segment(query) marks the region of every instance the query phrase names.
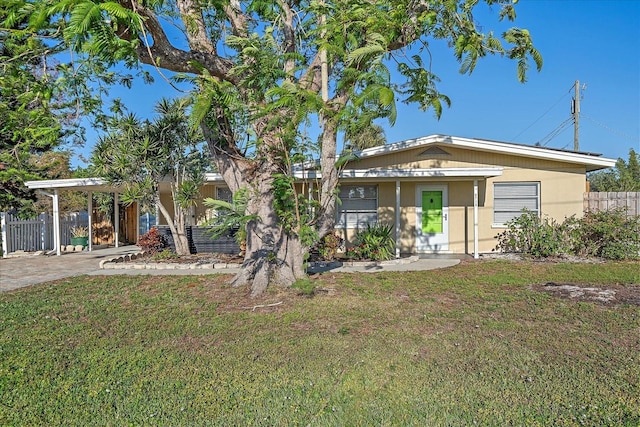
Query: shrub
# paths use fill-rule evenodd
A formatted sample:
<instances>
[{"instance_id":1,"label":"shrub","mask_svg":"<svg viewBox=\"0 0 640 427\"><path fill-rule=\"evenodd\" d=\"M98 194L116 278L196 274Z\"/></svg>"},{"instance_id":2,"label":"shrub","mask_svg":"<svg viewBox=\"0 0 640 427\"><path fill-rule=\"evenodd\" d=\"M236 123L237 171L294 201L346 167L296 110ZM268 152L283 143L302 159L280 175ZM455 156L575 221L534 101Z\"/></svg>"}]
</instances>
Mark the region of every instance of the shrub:
<instances>
[{"instance_id":1,"label":"shrub","mask_svg":"<svg viewBox=\"0 0 640 427\"><path fill-rule=\"evenodd\" d=\"M148 232L144 234L139 237L137 245L144 251L151 255L155 255L166 247L166 242L164 238L154 226Z\"/></svg>"},{"instance_id":2,"label":"shrub","mask_svg":"<svg viewBox=\"0 0 640 427\"><path fill-rule=\"evenodd\" d=\"M640 216L630 217L624 208L596 212L587 212L580 222L581 238L577 241L576 252L589 256L595 256L615 260L640 259Z\"/></svg>"},{"instance_id":3,"label":"shrub","mask_svg":"<svg viewBox=\"0 0 640 427\"><path fill-rule=\"evenodd\" d=\"M320 241L316 243L315 247L310 251L313 253L317 253L321 260L326 261L330 261L334 260L339 249L343 247L344 241L338 234L334 233L329 233L323 237Z\"/></svg>"},{"instance_id":4,"label":"shrub","mask_svg":"<svg viewBox=\"0 0 640 427\"><path fill-rule=\"evenodd\" d=\"M355 246L347 250L346 254L348 258L359 259L369 259L379 261L393 259L395 252L395 242L392 235L393 225L388 225L377 224L372 226L368 224L365 230L358 232L355 241Z\"/></svg>"},{"instance_id":5,"label":"shrub","mask_svg":"<svg viewBox=\"0 0 640 427\"><path fill-rule=\"evenodd\" d=\"M560 224L553 220L541 219L534 213L525 210L522 215L508 222L506 231L497 235L498 242L496 249L505 252L514 252L537 257L545 257L565 255L593 256L602 258L619 260L640 258L640 216L632 217L627 216L624 208L598 212L587 212L583 218L570 217Z\"/></svg>"},{"instance_id":6,"label":"shrub","mask_svg":"<svg viewBox=\"0 0 640 427\"><path fill-rule=\"evenodd\" d=\"M563 224L558 224L555 220L547 218L542 219L535 213L525 209L520 216L507 222L507 230L497 235L498 242L496 249L505 252L511 252L520 253L537 257L544 257L557 256L569 253L571 250L567 236L570 227Z\"/></svg>"},{"instance_id":7,"label":"shrub","mask_svg":"<svg viewBox=\"0 0 640 427\"><path fill-rule=\"evenodd\" d=\"M165 248L161 250L152 255L152 259L155 260L159 261L168 260L179 258L179 255L171 250L170 248Z\"/></svg>"}]
</instances>

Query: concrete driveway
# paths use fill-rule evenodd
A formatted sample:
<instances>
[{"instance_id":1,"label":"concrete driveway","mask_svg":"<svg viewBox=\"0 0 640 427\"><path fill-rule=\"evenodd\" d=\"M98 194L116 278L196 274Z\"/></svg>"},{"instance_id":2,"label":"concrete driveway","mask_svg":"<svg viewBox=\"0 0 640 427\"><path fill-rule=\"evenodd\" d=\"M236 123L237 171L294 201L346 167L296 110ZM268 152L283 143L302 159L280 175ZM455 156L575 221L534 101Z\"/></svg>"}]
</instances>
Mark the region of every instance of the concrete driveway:
<instances>
[{"instance_id":1,"label":"concrete driveway","mask_svg":"<svg viewBox=\"0 0 640 427\"><path fill-rule=\"evenodd\" d=\"M113 247L88 251L65 253L61 256L31 255L9 258L0 258L0 292L3 292L45 282L86 274L99 270L99 262L106 258L112 258L116 256L140 251L139 247L131 245L117 248Z\"/></svg>"}]
</instances>

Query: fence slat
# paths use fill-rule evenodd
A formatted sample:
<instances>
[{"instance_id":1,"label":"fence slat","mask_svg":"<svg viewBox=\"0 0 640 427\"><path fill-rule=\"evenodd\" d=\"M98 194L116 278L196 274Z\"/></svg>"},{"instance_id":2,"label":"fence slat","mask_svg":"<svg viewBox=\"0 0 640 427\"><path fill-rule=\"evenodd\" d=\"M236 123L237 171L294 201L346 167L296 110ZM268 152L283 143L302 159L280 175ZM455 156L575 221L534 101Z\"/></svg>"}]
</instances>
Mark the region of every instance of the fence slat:
<instances>
[{"instance_id":1,"label":"fence slat","mask_svg":"<svg viewBox=\"0 0 640 427\"><path fill-rule=\"evenodd\" d=\"M584 210L587 211L597 212L617 208L626 208L628 216L636 216L640 215L640 192L590 192L588 193L584 193Z\"/></svg>"}]
</instances>

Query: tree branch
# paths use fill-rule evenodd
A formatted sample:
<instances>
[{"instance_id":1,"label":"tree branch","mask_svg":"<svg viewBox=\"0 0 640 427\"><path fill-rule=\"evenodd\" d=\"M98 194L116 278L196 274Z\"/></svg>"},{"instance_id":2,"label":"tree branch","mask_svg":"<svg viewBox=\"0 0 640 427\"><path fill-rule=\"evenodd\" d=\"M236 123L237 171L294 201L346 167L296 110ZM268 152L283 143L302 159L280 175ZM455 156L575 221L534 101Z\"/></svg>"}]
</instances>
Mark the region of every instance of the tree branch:
<instances>
[{"instance_id":1,"label":"tree branch","mask_svg":"<svg viewBox=\"0 0 640 427\"><path fill-rule=\"evenodd\" d=\"M247 17L242 11L241 6L238 0L230 0L228 5L224 5L224 10L230 22L233 34L239 37L247 37L248 33Z\"/></svg>"},{"instance_id":2,"label":"tree branch","mask_svg":"<svg viewBox=\"0 0 640 427\"><path fill-rule=\"evenodd\" d=\"M176 3L186 30L186 34L190 47L192 51L207 52L216 55L216 48L209 38L207 30L202 13L202 10L196 1L190 0L177 0Z\"/></svg>"},{"instance_id":3,"label":"tree branch","mask_svg":"<svg viewBox=\"0 0 640 427\"><path fill-rule=\"evenodd\" d=\"M142 24L152 39L153 44L149 46L149 40L141 39L141 45L136 48L136 52L140 61L145 64L151 65L176 72L183 72L200 75L201 71L194 63L198 63L212 75L218 78L236 84L235 79L228 74L233 65L231 61L225 58L218 56L210 41L202 42L207 38L206 31L202 26L204 32L196 37L188 34L189 42L193 44L191 51L182 50L172 45L154 11L144 6L137 4L135 0L124 0L121 5L144 17ZM133 38L128 28L118 30L117 34L121 39L129 41Z\"/></svg>"}]
</instances>

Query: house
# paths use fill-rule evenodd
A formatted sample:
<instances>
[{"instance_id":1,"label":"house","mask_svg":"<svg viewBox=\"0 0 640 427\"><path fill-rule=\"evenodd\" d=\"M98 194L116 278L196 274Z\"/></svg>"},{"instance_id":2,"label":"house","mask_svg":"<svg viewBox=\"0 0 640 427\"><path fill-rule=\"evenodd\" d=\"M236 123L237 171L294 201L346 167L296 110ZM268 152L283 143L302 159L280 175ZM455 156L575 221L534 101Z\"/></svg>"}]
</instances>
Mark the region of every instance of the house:
<instances>
[{"instance_id":1,"label":"house","mask_svg":"<svg viewBox=\"0 0 640 427\"><path fill-rule=\"evenodd\" d=\"M397 254L475 254L491 251L496 245L495 236L505 228L505 223L520 214L523 208L560 221L572 215L581 216L586 185L586 173L614 166L616 161L596 154L453 136L433 135L363 150L340 172L340 202L337 213L336 230L350 243L358 230L376 222L394 225ZM230 200L231 194L219 174L207 174L206 183L201 190L202 197ZM312 189L319 172L312 167L301 167L296 170L296 177L309 183L306 187ZM192 223L196 224L212 214L199 202L193 213ZM161 198L165 199L171 195L161 186ZM29 183L30 188L40 188L33 183Z\"/></svg>"}]
</instances>

